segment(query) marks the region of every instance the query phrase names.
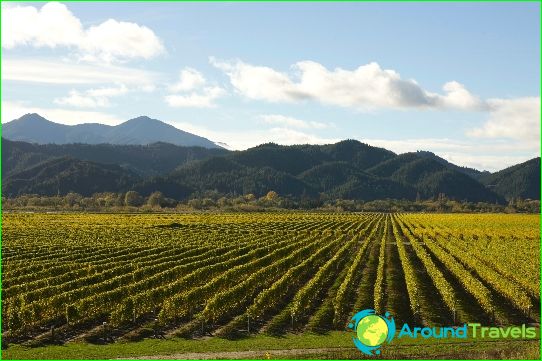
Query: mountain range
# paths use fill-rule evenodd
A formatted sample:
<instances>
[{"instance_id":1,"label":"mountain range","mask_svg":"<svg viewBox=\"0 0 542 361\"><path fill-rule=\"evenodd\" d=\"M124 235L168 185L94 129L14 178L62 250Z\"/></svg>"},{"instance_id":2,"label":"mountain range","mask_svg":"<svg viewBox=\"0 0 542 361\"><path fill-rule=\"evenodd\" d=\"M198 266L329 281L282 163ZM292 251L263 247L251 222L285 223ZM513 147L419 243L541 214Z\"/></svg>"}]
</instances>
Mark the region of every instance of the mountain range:
<instances>
[{"instance_id":1,"label":"mountain range","mask_svg":"<svg viewBox=\"0 0 542 361\"><path fill-rule=\"evenodd\" d=\"M435 198L442 194L451 199L479 202L503 203L514 198L540 199L540 157L536 158L495 173L457 166L432 153L423 151L399 154L352 140L325 145L303 145L285 146L269 143L242 151L228 151L207 140L206 146L182 146L169 143L168 138L146 144L144 138L135 138L136 131L123 138L119 132L116 139L131 139L132 144L90 144L80 143L34 144L2 138L2 194L9 197L24 194L57 195L73 191L87 196L97 192L120 192L135 190L145 196L160 190L165 196L182 200L210 191L228 195L253 194L260 197L272 189L280 195L296 198L341 199L356 199L361 200ZM155 134L153 127L169 126L159 121L140 117L118 125L145 124L149 133ZM19 125L18 133L12 130L19 138L30 139L32 134L26 134ZM30 122L38 119L39 124L48 124L30 114ZM190 133L179 131L183 136Z\"/></svg>"},{"instance_id":2,"label":"mountain range","mask_svg":"<svg viewBox=\"0 0 542 361\"><path fill-rule=\"evenodd\" d=\"M161 121L144 116L134 118L115 126L111 126L97 123L90 123L75 125L64 125L47 120L38 114L31 113L2 125L2 136L8 139L41 144L67 144L71 143L104 144L144 145L159 142L164 142L176 145L187 146L198 146L208 148L222 148L222 147L205 138L183 131Z\"/></svg>"}]
</instances>

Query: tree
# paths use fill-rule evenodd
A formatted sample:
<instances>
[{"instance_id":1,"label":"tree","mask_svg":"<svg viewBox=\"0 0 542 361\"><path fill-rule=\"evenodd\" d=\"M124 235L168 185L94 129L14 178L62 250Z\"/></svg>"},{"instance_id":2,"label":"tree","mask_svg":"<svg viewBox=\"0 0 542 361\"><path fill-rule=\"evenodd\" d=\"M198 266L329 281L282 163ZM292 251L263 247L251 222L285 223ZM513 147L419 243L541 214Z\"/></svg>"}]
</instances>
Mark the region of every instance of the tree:
<instances>
[{"instance_id":1,"label":"tree","mask_svg":"<svg viewBox=\"0 0 542 361\"><path fill-rule=\"evenodd\" d=\"M269 191L266 195L266 200L271 201L272 201L278 198L278 194L274 191Z\"/></svg>"},{"instance_id":2,"label":"tree","mask_svg":"<svg viewBox=\"0 0 542 361\"><path fill-rule=\"evenodd\" d=\"M222 197L217 200L217 206L219 206L221 208L231 205L231 201L227 198L226 197Z\"/></svg>"},{"instance_id":3,"label":"tree","mask_svg":"<svg viewBox=\"0 0 542 361\"><path fill-rule=\"evenodd\" d=\"M142 197L140 196L138 192L134 191L128 191L125 195L124 203L127 206L137 207L142 205L143 201Z\"/></svg>"},{"instance_id":4,"label":"tree","mask_svg":"<svg viewBox=\"0 0 542 361\"><path fill-rule=\"evenodd\" d=\"M194 199L190 199L187 204L188 204L188 206L194 209L201 209L202 207L202 202L201 200L197 198L192 198Z\"/></svg>"},{"instance_id":5,"label":"tree","mask_svg":"<svg viewBox=\"0 0 542 361\"><path fill-rule=\"evenodd\" d=\"M161 207L164 205L165 201L164 195L160 192L159 191L155 191L150 195L148 199L147 204L152 207Z\"/></svg>"},{"instance_id":6,"label":"tree","mask_svg":"<svg viewBox=\"0 0 542 361\"><path fill-rule=\"evenodd\" d=\"M69 207L72 207L79 202L82 198L82 196L76 193L72 192L71 192L64 196L64 199L66 203Z\"/></svg>"}]
</instances>

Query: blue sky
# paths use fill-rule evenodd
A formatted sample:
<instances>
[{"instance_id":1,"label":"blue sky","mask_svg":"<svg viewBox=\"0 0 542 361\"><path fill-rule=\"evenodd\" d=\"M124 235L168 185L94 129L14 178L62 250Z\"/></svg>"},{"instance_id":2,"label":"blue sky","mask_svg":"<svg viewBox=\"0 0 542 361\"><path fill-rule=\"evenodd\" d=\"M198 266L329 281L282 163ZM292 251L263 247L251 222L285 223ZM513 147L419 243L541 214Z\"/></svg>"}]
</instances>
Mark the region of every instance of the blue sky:
<instances>
[{"instance_id":1,"label":"blue sky","mask_svg":"<svg viewBox=\"0 0 542 361\"><path fill-rule=\"evenodd\" d=\"M7 122L29 112L38 112L50 120L61 123L99 122L112 125L140 115L147 115L239 150L270 141L282 144L329 143L350 137L398 152L429 150L455 163L480 169L497 170L540 154L540 5L536 3L225 3L44 3L2 3L2 122Z\"/></svg>"}]
</instances>

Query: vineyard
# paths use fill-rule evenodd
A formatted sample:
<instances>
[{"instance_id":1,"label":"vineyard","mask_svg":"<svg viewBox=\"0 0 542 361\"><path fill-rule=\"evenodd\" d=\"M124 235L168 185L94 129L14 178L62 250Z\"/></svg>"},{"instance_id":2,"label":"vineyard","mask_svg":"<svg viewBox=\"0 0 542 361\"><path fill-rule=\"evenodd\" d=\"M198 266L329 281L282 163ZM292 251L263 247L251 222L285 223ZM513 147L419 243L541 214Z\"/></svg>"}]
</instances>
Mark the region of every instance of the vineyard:
<instances>
[{"instance_id":1,"label":"vineyard","mask_svg":"<svg viewBox=\"0 0 542 361\"><path fill-rule=\"evenodd\" d=\"M416 325L456 325L466 322L479 322L487 325L536 324L540 323L540 224L538 215L454 214L420 214L241 213L233 214L3 214L2 257L2 330L4 342L17 343L40 342L44 344L77 341L104 343L170 336L194 337L209 336L233 338L260 333L279 335L291 332L325 332L329 330L345 330L354 312L367 308L390 312L400 326L404 322Z\"/></svg>"}]
</instances>

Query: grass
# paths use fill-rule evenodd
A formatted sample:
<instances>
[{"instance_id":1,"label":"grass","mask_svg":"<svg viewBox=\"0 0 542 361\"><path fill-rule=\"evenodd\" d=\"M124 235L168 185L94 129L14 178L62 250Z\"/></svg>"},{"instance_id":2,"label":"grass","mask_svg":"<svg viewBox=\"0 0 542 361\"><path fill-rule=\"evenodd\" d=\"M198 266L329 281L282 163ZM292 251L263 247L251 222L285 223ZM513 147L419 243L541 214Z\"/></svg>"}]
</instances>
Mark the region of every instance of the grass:
<instances>
[{"instance_id":1,"label":"grass","mask_svg":"<svg viewBox=\"0 0 542 361\"><path fill-rule=\"evenodd\" d=\"M228 340L216 337L192 340L178 338L165 340L149 339L137 342L121 342L105 345L94 345L83 343L71 343L61 346L50 346L29 348L19 345L10 345L8 349L2 351L2 359L103 359L151 356L196 353L201 353L201 358L272 358L302 359L306 358L319 359L341 359L364 358L360 351L354 348L351 338L354 333L348 332L334 331L323 335L309 334L288 334L282 337L275 337L264 335L258 335L235 340ZM483 359L509 358L514 359L540 359L540 339L524 340L458 339L434 340L402 338L393 340L390 345L383 347L383 358L424 358ZM243 351L254 351L249 354L212 355L219 352L241 352Z\"/></svg>"}]
</instances>

